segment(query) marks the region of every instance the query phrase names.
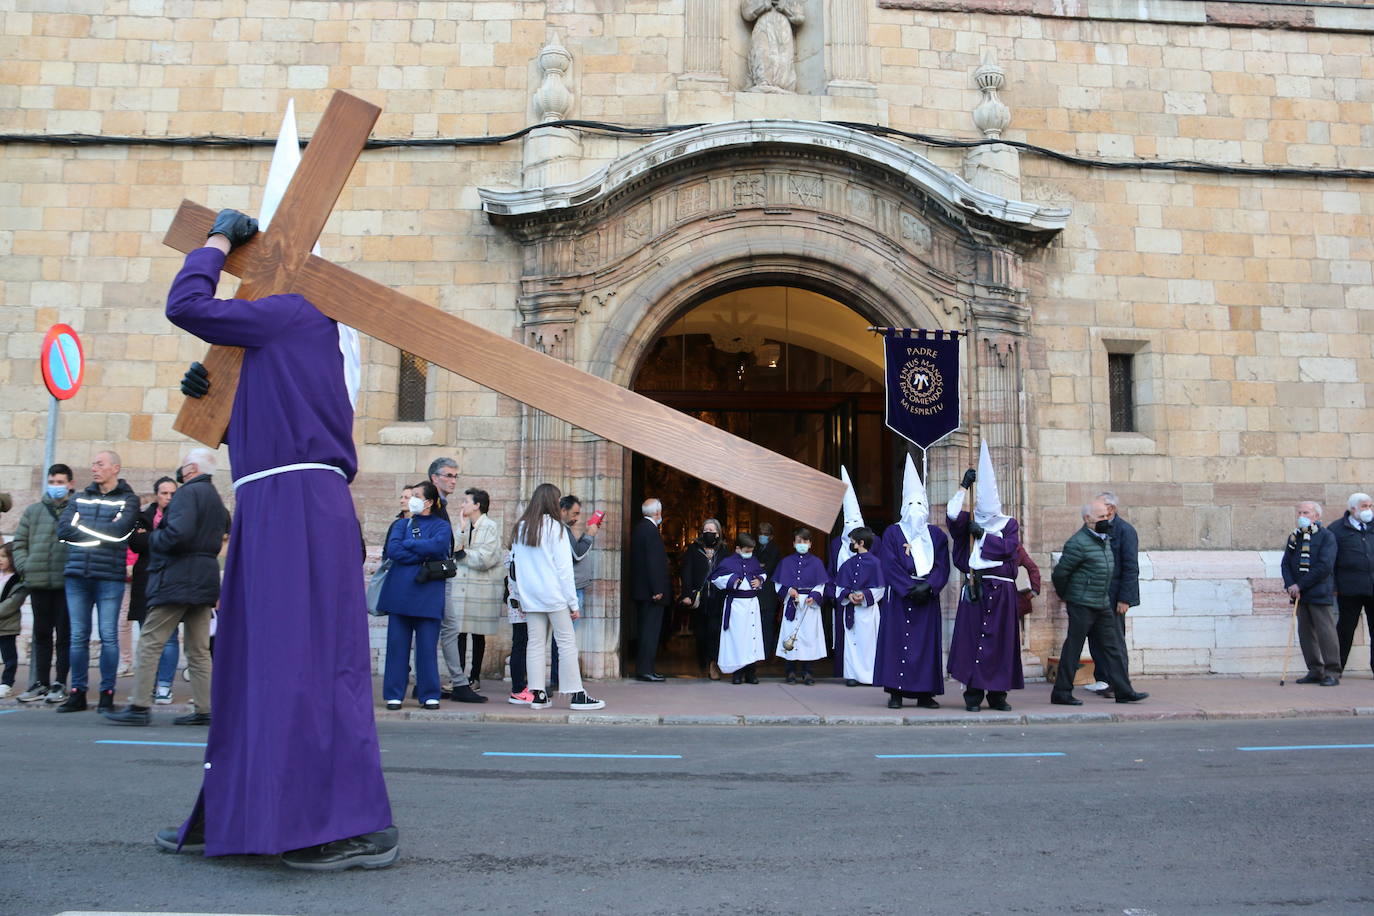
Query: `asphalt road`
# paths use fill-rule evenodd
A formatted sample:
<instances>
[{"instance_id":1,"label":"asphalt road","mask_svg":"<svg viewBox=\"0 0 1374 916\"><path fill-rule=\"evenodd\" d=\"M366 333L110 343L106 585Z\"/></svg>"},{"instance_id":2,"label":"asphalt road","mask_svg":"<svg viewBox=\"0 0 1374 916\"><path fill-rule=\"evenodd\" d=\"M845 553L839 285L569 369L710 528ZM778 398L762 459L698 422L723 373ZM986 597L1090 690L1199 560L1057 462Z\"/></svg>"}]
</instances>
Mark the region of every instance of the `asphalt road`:
<instances>
[{"instance_id":1,"label":"asphalt road","mask_svg":"<svg viewBox=\"0 0 1374 916\"><path fill-rule=\"evenodd\" d=\"M298 914L665 914L1118 913L1369 913L1374 911L1374 845L1369 827L1374 748L1243 751L1254 746L1374 744L1374 726L1365 718L1017 727L732 728L389 723L380 731L392 800L402 839L402 859L390 870L325 874L294 873L265 858L202 859L161 853L150 842L155 830L178 821L193 800L201 773L199 748L95 743L99 740L194 741L204 738L185 728L116 729L82 716L22 711L0 716L0 766L4 789L0 820L0 914L49 916L66 911ZM492 754L667 755L660 757L496 756ZM1038 755L880 757L900 755Z\"/></svg>"}]
</instances>

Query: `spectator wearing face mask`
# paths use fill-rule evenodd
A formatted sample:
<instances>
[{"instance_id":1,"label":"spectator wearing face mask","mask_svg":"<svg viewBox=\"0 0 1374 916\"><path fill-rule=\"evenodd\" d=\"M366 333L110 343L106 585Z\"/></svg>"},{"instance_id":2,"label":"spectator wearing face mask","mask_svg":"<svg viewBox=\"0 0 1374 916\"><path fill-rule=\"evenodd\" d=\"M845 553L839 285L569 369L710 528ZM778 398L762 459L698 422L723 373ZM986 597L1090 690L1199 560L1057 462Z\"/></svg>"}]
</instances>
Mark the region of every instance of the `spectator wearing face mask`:
<instances>
[{"instance_id":1,"label":"spectator wearing face mask","mask_svg":"<svg viewBox=\"0 0 1374 916\"><path fill-rule=\"evenodd\" d=\"M1282 562L1283 582L1289 597L1295 604L1297 634L1308 673L1296 683L1337 686L1342 671L1333 601L1333 572L1338 551L1337 537L1321 524L1322 506L1314 501L1303 501L1296 506L1297 516L1295 530L1288 536Z\"/></svg>"},{"instance_id":2,"label":"spectator wearing face mask","mask_svg":"<svg viewBox=\"0 0 1374 916\"><path fill-rule=\"evenodd\" d=\"M799 527L793 532L793 553L779 561L774 572L773 587L784 608L775 653L786 661L786 683L793 684L798 680L798 665L802 683L809 686L815 683L811 662L827 657L822 616L822 603L830 580L823 561L811 551L813 534L809 528Z\"/></svg>"},{"instance_id":3,"label":"spectator wearing face mask","mask_svg":"<svg viewBox=\"0 0 1374 916\"><path fill-rule=\"evenodd\" d=\"M712 574L723 555L720 540L721 525L717 519L709 518L701 525L701 532L684 554L680 568L681 595L680 606L690 609L691 624L695 639L698 664L701 674L715 681L721 677L716 662L720 630L720 600L711 585Z\"/></svg>"},{"instance_id":4,"label":"spectator wearing face mask","mask_svg":"<svg viewBox=\"0 0 1374 916\"><path fill-rule=\"evenodd\" d=\"M54 704L64 702L69 668L69 644L70 624L65 595L64 569L68 556L68 546L57 538L57 523L71 495L73 476L71 468L65 464L54 464L47 469L47 484L41 501L27 506L21 517L12 543L15 566L30 591L30 604L33 616L32 649L33 662L28 689L16 698L21 702L27 703L42 700Z\"/></svg>"},{"instance_id":5,"label":"spectator wearing face mask","mask_svg":"<svg viewBox=\"0 0 1374 916\"><path fill-rule=\"evenodd\" d=\"M1334 570L1339 614L1337 629L1341 667L1345 668L1362 612L1365 616L1369 633L1374 635L1374 502L1369 494L1360 492L1349 496L1348 510L1341 519L1329 529L1336 539L1336 553ZM1374 669L1374 651L1370 652L1371 669Z\"/></svg>"},{"instance_id":6,"label":"spectator wearing face mask","mask_svg":"<svg viewBox=\"0 0 1374 916\"><path fill-rule=\"evenodd\" d=\"M735 553L721 561L712 573L711 582L723 595L722 624L717 662L721 672L732 674L732 684L746 683L757 684L756 664L765 658L758 594L763 589L768 577L761 564L754 556L757 541L750 533L742 532L737 536Z\"/></svg>"}]
</instances>

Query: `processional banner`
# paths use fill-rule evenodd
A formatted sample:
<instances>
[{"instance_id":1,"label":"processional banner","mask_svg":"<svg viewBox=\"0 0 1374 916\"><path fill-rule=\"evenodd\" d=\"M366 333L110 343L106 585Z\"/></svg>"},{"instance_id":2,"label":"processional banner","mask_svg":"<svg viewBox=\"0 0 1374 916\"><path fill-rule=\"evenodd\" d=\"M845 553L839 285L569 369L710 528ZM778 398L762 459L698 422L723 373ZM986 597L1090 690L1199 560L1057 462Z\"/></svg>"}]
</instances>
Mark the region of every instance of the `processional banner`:
<instances>
[{"instance_id":1,"label":"processional banner","mask_svg":"<svg viewBox=\"0 0 1374 916\"><path fill-rule=\"evenodd\" d=\"M886 426L922 449L926 449L958 428L960 424L959 331L884 328L886 379Z\"/></svg>"}]
</instances>

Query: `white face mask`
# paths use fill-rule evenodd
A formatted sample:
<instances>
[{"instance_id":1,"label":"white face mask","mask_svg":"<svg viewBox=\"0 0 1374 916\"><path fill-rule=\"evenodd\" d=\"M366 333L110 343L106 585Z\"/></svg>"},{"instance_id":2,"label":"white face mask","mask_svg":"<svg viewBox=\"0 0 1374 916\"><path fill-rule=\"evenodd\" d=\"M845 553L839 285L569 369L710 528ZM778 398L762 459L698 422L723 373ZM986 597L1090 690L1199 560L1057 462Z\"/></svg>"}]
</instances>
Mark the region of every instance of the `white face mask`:
<instances>
[{"instance_id":1,"label":"white face mask","mask_svg":"<svg viewBox=\"0 0 1374 916\"><path fill-rule=\"evenodd\" d=\"M1374 522L1374 510L1369 509L1365 509L1358 512L1357 516L1361 522L1368 524L1369 523Z\"/></svg>"},{"instance_id":2,"label":"white face mask","mask_svg":"<svg viewBox=\"0 0 1374 916\"><path fill-rule=\"evenodd\" d=\"M415 497L411 497L408 502L408 509L412 515L419 515L425 510L425 501L421 498Z\"/></svg>"},{"instance_id":3,"label":"white face mask","mask_svg":"<svg viewBox=\"0 0 1374 916\"><path fill-rule=\"evenodd\" d=\"M805 542L800 542L793 545L798 554L807 554L810 548L810 544Z\"/></svg>"}]
</instances>

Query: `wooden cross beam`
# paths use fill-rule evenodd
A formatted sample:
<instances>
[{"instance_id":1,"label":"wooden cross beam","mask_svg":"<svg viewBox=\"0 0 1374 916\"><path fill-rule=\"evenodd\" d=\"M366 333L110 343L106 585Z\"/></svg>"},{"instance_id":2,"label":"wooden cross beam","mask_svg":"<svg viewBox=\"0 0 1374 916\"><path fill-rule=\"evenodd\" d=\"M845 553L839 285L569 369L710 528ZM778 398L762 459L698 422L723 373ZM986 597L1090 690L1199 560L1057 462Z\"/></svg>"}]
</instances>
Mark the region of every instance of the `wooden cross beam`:
<instances>
[{"instance_id":1,"label":"wooden cross beam","mask_svg":"<svg viewBox=\"0 0 1374 916\"><path fill-rule=\"evenodd\" d=\"M284 293L302 294L325 315L496 391L819 530L829 530L839 510L844 488L839 480L584 371L400 293L310 253L380 113L379 108L346 93L336 92L307 148L269 228L230 254L223 269L243 279L237 297L246 299ZM185 400L173 428L215 448L224 440L242 362L242 349L214 346L203 362L214 381L206 398ZM202 246L214 221L214 211L184 200L163 242L184 254Z\"/></svg>"}]
</instances>

